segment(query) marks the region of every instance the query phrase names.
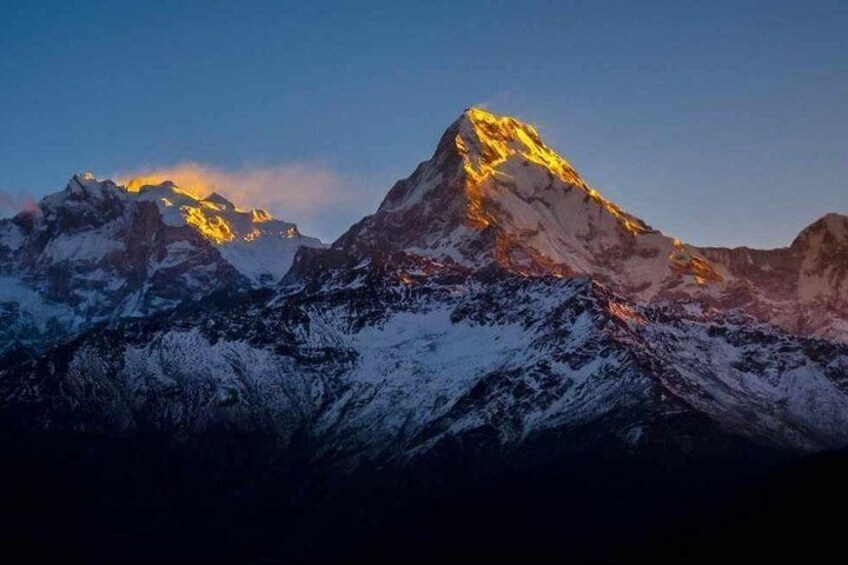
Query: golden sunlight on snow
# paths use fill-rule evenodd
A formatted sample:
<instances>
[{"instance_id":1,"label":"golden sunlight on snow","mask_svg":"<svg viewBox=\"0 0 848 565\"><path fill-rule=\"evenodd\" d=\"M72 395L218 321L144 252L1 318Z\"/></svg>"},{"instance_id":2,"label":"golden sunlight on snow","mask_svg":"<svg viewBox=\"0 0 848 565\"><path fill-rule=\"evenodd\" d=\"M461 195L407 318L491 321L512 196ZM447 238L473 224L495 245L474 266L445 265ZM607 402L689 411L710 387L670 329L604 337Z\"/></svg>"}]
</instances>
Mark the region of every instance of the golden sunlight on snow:
<instances>
[{"instance_id":1,"label":"golden sunlight on snow","mask_svg":"<svg viewBox=\"0 0 848 565\"><path fill-rule=\"evenodd\" d=\"M468 179L467 192L470 200L469 223L478 227L486 227L495 220L486 211L482 201L482 188L485 181L502 173L498 167L514 155L526 161L543 167L566 184L582 188L586 194L601 205L618 220L622 228L633 235L638 235L648 231L644 225L634 219L585 183L569 163L545 145L534 127L507 116L497 116L479 108L470 108L465 113L473 129L473 139L466 139L461 131L455 138L456 147L465 160L463 166ZM469 144L474 144L473 151Z\"/></svg>"},{"instance_id":2,"label":"golden sunlight on snow","mask_svg":"<svg viewBox=\"0 0 848 565\"><path fill-rule=\"evenodd\" d=\"M185 215L185 221L192 226L206 238L217 243L224 243L235 239L235 235L230 226L221 216L205 214L197 207L184 206L182 209Z\"/></svg>"}]
</instances>

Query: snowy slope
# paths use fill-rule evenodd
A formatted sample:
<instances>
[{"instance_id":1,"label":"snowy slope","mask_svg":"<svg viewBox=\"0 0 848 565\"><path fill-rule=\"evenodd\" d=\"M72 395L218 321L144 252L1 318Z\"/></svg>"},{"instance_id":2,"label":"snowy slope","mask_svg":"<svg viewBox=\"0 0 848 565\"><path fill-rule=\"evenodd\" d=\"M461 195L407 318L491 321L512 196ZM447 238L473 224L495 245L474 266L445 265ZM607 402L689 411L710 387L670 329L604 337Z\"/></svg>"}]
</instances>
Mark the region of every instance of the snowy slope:
<instances>
[{"instance_id":1,"label":"snowy slope","mask_svg":"<svg viewBox=\"0 0 848 565\"><path fill-rule=\"evenodd\" d=\"M690 436L714 429L760 444L802 452L841 446L848 442L848 347L824 341L798 338L750 319L702 311L694 304L674 307L639 307L588 279L526 278L506 273L458 278L454 273L411 280L382 263L355 266L350 284L337 279L320 286L287 287L271 302L263 297L166 317L129 322L117 331L97 331L69 346L58 348L39 359L20 363L0 373L0 413L12 427L76 429L103 432L159 429L184 438L222 424L239 430L273 432L283 450L296 430L306 431L312 457L346 469L377 461L407 464L464 438L504 453L549 436L572 438L549 448L566 451L599 442L637 451L657 442L688 444ZM682 419L700 423L696 427L679 428Z\"/></svg>"}]
</instances>

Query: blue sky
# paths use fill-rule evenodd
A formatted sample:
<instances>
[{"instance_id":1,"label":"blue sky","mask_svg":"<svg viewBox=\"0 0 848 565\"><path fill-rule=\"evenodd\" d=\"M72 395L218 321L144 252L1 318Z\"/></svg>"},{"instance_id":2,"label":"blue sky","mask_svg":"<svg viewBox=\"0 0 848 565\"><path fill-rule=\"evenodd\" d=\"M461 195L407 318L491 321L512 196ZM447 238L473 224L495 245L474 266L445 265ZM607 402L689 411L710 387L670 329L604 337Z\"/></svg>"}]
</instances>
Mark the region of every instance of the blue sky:
<instances>
[{"instance_id":1,"label":"blue sky","mask_svg":"<svg viewBox=\"0 0 848 565\"><path fill-rule=\"evenodd\" d=\"M280 170L283 185L277 195L257 194L257 201L310 232L330 240L361 216L372 211L393 182L430 156L442 131L466 106L479 105L535 123L547 143L572 162L588 181L616 203L670 234L695 244L785 246L803 226L828 211L848 212L848 5L844 1L788 2L372 2L39 2L2 1L0 11L0 190L14 199L24 193L37 197L61 188L72 173L85 169L107 177L192 162L225 175Z\"/></svg>"}]
</instances>

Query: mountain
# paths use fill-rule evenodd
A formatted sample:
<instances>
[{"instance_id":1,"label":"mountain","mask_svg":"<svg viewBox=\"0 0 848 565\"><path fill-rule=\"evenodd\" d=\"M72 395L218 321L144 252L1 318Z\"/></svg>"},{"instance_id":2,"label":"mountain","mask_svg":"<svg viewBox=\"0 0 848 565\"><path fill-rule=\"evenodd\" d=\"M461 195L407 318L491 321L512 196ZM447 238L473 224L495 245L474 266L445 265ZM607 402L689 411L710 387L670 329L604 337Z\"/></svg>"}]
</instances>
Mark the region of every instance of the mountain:
<instances>
[{"instance_id":1,"label":"mountain","mask_svg":"<svg viewBox=\"0 0 848 565\"><path fill-rule=\"evenodd\" d=\"M0 358L0 441L9 461L34 461L32 468L63 484L43 461L65 470L107 508L124 495L140 508L144 545L152 523L175 528L157 547L189 546L176 523L207 524L199 545L215 543L211 532L229 531L254 559L260 543L274 548L267 562L349 553L326 540L347 535L373 552L367 531L378 540L393 539L393 518L426 515L433 495L470 496L475 513L454 515L452 500L423 528L413 517L410 532L448 531L472 555L497 554L498 544L482 549L478 539L510 538L495 526L500 520L575 527L548 533L592 553L607 540L640 538L644 521L679 521L669 508L697 492L707 499L726 497L733 481L818 452L838 452L848 446L848 344L845 276L848 269L848 219L832 213L807 228L785 250L699 248L666 236L602 197L542 141L532 125L471 108L447 129L432 157L392 188L379 208L327 247L259 211L241 212L219 194L197 200L171 184L122 187L87 176L76 177L64 192L43 199L39 214L18 216L0 225L4 272L21 287L8 320L21 320L20 312L59 305L81 320L37 354L11 349ZM542 501L514 517L498 501L520 492ZM520 553L537 547L536 530L528 526L514 541ZM150 500L164 501L165 513L147 521ZM710 522L712 515L695 506L684 510ZM187 508L203 509L176 521L171 513ZM18 341L35 330L13 325ZM445 545L424 536L426 548ZM637 501L618 510L617 499Z\"/></svg>"},{"instance_id":2,"label":"mountain","mask_svg":"<svg viewBox=\"0 0 848 565\"><path fill-rule=\"evenodd\" d=\"M848 268L846 218L832 213L804 230L790 248L773 250L698 248L662 234L601 196L582 179L572 166L543 143L534 127L472 107L446 130L433 157L392 188L376 213L355 225L333 245L337 248L357 252L373 250L411 253L475 268L494 264L519 274L565 276L583 273L636 300L665 304L686 297L723 310L740 310L792 331L848 341L848 317L842 273Z\"/></svg>"},{"instance_id":3,"label":"mountain","mask_svg":"<svg viewBox=\"0 0 848 565\"><path fill-rule=\"evenodd\" d=\"M588 186L571 166L542 142L535 128L509 117L496 116L478 108L467 109L445 132L432 159L421 164L410 177L395 184L375 214L358 223L334 245L339 248L404 251L474 267L495 264L519 274L568 276L574 274L588 274L638 298L651 298L669 287L694 287L716 277L707 264L692 254L691 249L653 229L641 220L625 212Z\"/></svg>"},{"instance_id":4,"label":"mountain","mask_svg":"<svg viewBox=\"0 0 848 565\"><path fill-rule=\"evenodd\" d=\"M0 333L0 352L15 343L34 346L67 338L92 326L125 317L143 316L169 309L214 293L243 289L252 285L274 283L288 268L298 246L323 246L317 239L302 236L295 225L274 219L264 210L241 211L218 194L196 199L169 182L156 186L120 186L110 181L100 181L89 174L75 175L63 191L45 197L34 211L27 211L0 222L0 317L3 329Z\"/></svg>"}]
</instances>

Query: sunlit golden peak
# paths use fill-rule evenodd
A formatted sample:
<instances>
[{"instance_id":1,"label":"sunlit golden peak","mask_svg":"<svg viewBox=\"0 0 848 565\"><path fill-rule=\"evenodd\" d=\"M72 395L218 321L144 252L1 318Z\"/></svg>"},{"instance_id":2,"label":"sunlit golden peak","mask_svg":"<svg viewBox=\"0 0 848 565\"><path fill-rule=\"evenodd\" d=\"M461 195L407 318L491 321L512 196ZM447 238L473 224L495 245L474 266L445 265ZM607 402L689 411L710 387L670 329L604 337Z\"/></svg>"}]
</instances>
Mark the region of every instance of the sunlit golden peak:
<instances>
[{"instance_id":1,"label":"sunlit golden peak","mask_svg":"<svg viewBox=\"0 0 848 565\"><path fill-rule=\"evenodd\" d=\"M647 227L639 220L627 214L584 182L572 166L554 151L545 145L535 127L508 116L498 115L477 107L472 107L465 110L455 125L454 145L462 160L462 167L466 176L466 193L469 202L468 219L471 224L484 229L498 220L488 212L484 195L486 183L491 179L511 178L514 183L525 166L532 165L544 168L553 177L568 185L583 190L587 196L600 204L619 221L622 228L634 235L648 231Z\"/></svg>"},{"instance_id":2,"label":"sunlit golden peak","mask_svg":"<svg viewBox=\"0 0 848 565\"><path fill-rule=\"evenodd\" d=\"M467 162L467 169L471 169L477 176L491 174L496 167L512 156L517 156L524 160L544 167L567 182L574 183L579 182L579 177L569 163L544 144L535 127L508 116L497 115L480 108L472 107L465 110L458 123L458 128L455 144Z\"/></svg>"},{"instance_id":3,"label":"sunlit golden peak","mask_svg":"<svg viewBox=\"0 0 848 565\"><path fill-rule=\"evenodd\" d=\"M127 192L157 203L161 210L173 210L186 223L191 226L207 239L218 244L223 244L234 241L252 241L263 235L290 238L300 235L295 225L278 221L268 212L262 209L254 209L242 210L227 198L214 190L214 184L208 183L200 174L194 174L190 171L179 176L179 186L162 174L155 173L118 180ZM279 226L271 224L277 221Z\"/></svg>"}]
</instances>

